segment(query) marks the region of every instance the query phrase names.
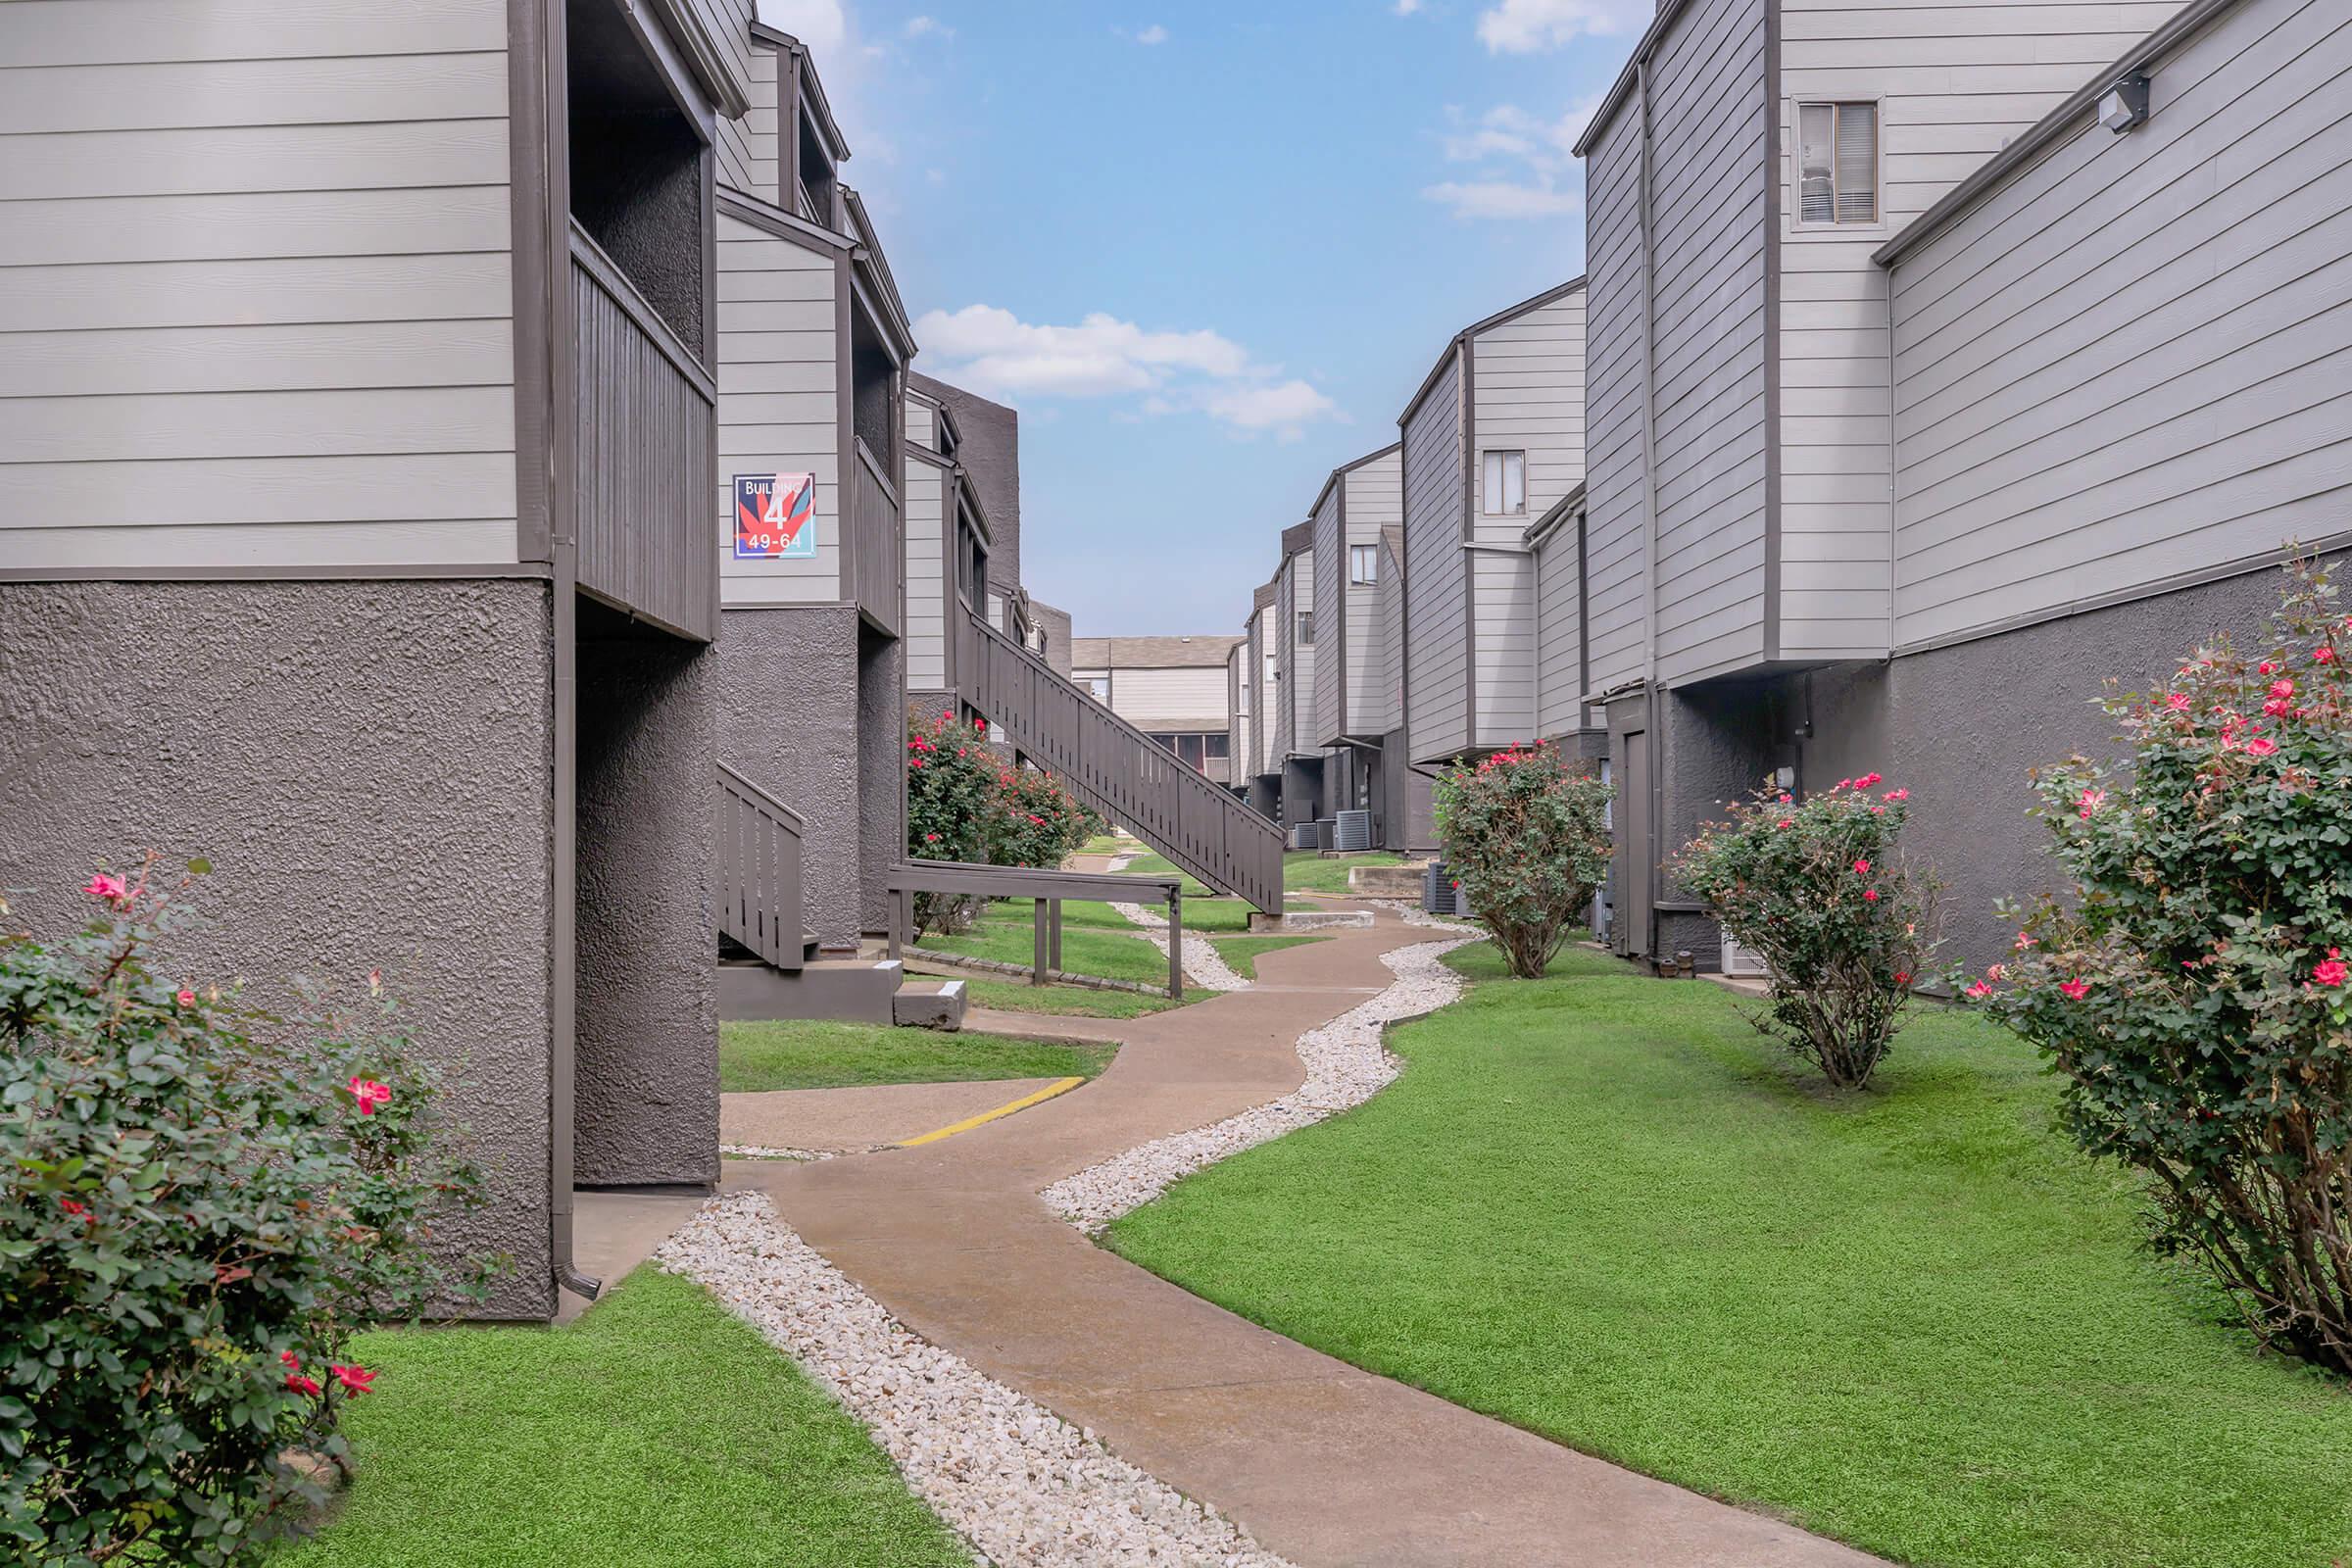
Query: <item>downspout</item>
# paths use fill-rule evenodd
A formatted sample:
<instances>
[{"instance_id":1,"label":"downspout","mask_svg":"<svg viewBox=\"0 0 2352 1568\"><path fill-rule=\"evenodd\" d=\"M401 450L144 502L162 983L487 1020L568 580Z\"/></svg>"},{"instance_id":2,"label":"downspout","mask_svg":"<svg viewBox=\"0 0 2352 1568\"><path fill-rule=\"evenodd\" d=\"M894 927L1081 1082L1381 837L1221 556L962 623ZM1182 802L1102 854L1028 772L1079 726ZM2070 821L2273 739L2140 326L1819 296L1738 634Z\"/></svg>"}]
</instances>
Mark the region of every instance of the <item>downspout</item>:
<instances>
[{"instance_id":1,"label":"downspout","mask_svg":"<svg viewBox=\"0 0 2352 1568\"><path fill-rule=\"evenodd\" d=\"M1646 560L1644 576L1645 723L1650 738L1649 821L1650 844L1642 848L1649 890L1647 905L1649 930L1641 934L1651 956L1656 956L1661 879L1659 875L1658 836L1664 825L1668 747L1664 728L1665 709L1660 700L1657 609L1661 558L1657 507L1654 197L1653 134L1648 61L1637 61L1637 89L1640 100L1640 175L1639 208L1642 232L1644 522Z\"/></svg>"}]
</instances>

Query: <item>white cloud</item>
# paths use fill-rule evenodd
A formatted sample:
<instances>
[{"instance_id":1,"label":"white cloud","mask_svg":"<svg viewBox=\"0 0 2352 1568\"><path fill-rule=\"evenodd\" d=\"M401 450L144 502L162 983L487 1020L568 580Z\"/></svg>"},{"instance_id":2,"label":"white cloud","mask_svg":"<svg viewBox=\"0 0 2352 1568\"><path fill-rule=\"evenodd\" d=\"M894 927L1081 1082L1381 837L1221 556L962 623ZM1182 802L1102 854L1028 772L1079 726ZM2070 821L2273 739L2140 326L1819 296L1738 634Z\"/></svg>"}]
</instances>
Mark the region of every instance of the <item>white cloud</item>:
<instances>
[{"instance_id":1,"label":"white cloud","mask_svg":"<svg viewBox=\"0 0 2352 1568\"><path fill-rule=\"evenodd\" d=\"M1255 362L1242 346L1215 330L1153 331L1103 313L1091 314L1072 326L1026 322L1003 308L975 304L955 312L929 311L913 324L924 353L948 361L939 373L973 390L1014 398L1133 398L1132 414L1147 417L1198 412L1240 432L1294 437L1309 421L1340 416L1333 402L1304 379L1280 379L1279 367Z\"/></svg>"},{"instance_id":2,"label":"white cloud","mask_svg":"<svg viewBox=\"0 0 2352 1568\"><path fill-rule=\"evenodd\" d=\"M927 15L918 15L906 22L902 30L906 38L912 39L928 36L950 39L954 37L954 29Z\"/></svg>"},{"instance_id":3,"label":"white cloud","mask_svg":"<svg viewBox=\"0 0 2352 1568\"><path fill-rule=\"evenodd\" d=\"M1476 32L1492 53L1534 53L1563 46L1580 35L1612 36L1641 29L1655 12L1650 0L1500 0L1479 16Z\"/></svg>"},{"instance_id":4,"label":"white cloud","mask_svg":"<svg viewBox=\"0 0 2352 1568\"><path fill-rule=\"evenodd\" d=\"M1135 35L1135 41L1140 44L1149 46L1161 44L1169 38L1168 30L1162 25L1155 23L1145 27Z\"/></svg>"},{"instance_id":5,"label":"white cloud","mask_svg":"<svg viewBox=\"0 0 2352 1568\"><path fill-rule=\"evenodd\" d=\"M1572 150L1599 101L1594 98L1579 101L1555 119L1544 119L1510 104L1496 105L1474 122L1464 122L1456 110L1454 127L1440 138L1448 161L1477 165L1476 177L1424 186L1422 197L1446 207L1458 218L1472 220L1519 220L1570 215L1582 209L1581 172Z\"/></svg>"},{"instance_id":6,"label":"white cloud","mask_svg":"<svg viewBox=\"0 0 2352 1568\"><path fill-rule=\"evenodd\" d=\"M759 0L758 11L761 21L795 36L819 55L840 49L849 34L848 21L840 0ZM818 69L823 70L824 62L820 57Z\"/></svg>"},{"instance_id":7,"label":"white cloud","mask_svg":"<svg viewBox=\"0 0 2352 1568\"><path fill-rule=\"evenodd\" d=\"M1392 8L1393 14L1399 17L1409 17L1419 13L1423 7L1423 0L1395 0Z\"/></svg>"}]
</instances>

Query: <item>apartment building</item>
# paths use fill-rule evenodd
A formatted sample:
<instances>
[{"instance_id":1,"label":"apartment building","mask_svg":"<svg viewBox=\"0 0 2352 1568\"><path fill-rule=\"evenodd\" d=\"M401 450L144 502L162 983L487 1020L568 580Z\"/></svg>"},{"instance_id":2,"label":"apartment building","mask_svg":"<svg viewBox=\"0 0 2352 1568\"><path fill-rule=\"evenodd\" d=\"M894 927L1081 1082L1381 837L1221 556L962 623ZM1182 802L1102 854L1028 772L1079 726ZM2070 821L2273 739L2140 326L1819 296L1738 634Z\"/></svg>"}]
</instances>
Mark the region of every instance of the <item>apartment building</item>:
<instances>
[{"instance_id":1,"label":"apartment building","mask_svg":"<svg viewBox=\"0 0 2352 1568\"><path fill-rule=\"evenodd\" d=\"M1383 588L1399 573L1394 558L1383 572L1383 540L1390 537L1392 559L1401 538L1402 509L1400 444L1394 443L1333 470L1310 510L1312 614L1315 629L1310 740L1323 753L1323 816L1350 810L1369 813L1369 848L1402 847L1410 836L1408 821L1417 817L1427 835L1429 780L1410 766L1403 724L1400 682L1391 678L1396 662L1390 623L1382 616Z\"/></svg>"},{"instance_id":2,"label":"apartment building","mask_svg":"<svg viewBox=\"0 0 2352 1568\"><path fill-rule=\"evenodd\" d=\"M451 0L368 9L211 0L177 9L71 4L0 6L0 127L15 143L0 206L0 878L22 917L53 930L82 913L74 892L95 866L205 857L204 925L174 955L192 974L250 977L264 1005L296 974L349 986L378 966L419 1041L449 1066L496 1200L451 1239L514 1257L487 1309L504 1318L545 1318L571 1264L573 1185L713 1182L717 1175L711 790L721 705L719 564L710 543L720 330L714 175L755 98L748 0Z\"/></svg>"},{"instance_id":3,"label":"apartment building","mask_svg":"<svg viewBox=\"0 0 2352 1568\"><path fill-rule=\"evenodd\" d=\"M1704 908L1679 896L1662 861L1720 802L1768 774L1807 790L1875 769L1912 789L1913 852L1942 872L1958 956L1982 960L2001 946L1990 901L2035 889L2047 874L2028 807L2027 768L2109 738L2090 703L2105 676L2140 684L2219 630L2259 633L2286 543L2334 551L2350 541L2351 145L2341 108L2352 60L2352 14L2326 0L2213 0L1906 8L1767 0L1663 5L1583 139L1590 206L1590 481L1581 517L1559 521L1539 562L1578 530L1581 580L1576 635L1547 641L1557 671L1575 642L1620 786L1617 944L1634 955L1716 949Z\"/></svg>"},{"instance_id":4,"label":"apartment building","mask_svg":"<svg viewBox=\"0 0 2352 1568\"><path fill-rule=\"evenodd\" d=\"M1102 705L1217 786L1230 788L1236 777L1232 752L1233 714L1229 702L1230 661L1240 639L1227 636L1178 636L1170 637L1077 637L1070 643L1071 678Z\"/></svg>"}]
</instances>

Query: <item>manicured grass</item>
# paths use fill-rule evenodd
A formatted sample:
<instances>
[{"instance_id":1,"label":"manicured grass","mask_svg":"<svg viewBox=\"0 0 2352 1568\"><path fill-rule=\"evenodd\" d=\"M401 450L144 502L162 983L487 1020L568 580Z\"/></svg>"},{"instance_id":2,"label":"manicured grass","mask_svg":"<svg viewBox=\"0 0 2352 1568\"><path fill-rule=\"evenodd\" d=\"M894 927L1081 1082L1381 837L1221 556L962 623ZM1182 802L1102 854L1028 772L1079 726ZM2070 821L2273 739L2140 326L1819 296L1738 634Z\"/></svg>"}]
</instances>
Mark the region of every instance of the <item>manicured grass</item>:
<instances>
[{"instance_id":1,"label":"manicured grass","mask_svg":"<svg viewBox=\"0 0 2352 1568\"><path fill-rule=\"evenodd\" d=\"M1092 837L1075 853L1084 855L1106 856L1121 853L1125 845L1114 835L1106 834Z\"/></svg>"},{"instance_id":2,"label":"manicured grass","mask_svg":"<svg viewBox=\"0 0 2352 1568\"><path fill-rule=\"evenodd\" d=\"M1135 928L1122 922L1127 933L1069 922L1065 915L1061 968L1064 972L1165 986L1168 959ZM1029 965L1035 953L1032 907L1027 901L991 906L971 930L962 936L927 935L918 946L932 951Z\"/></svg>"},{"instance_id":3,"label":"manicured grass","mask_svg":"<svg viewBox=\"0 0 2352 1568\"><path fill-rule=\"evenodd\" d=\"M1107 1065L1113 1048L1068 1045L985 1035L814 1020L722 1022L719 1051L720 1087L723 1092L750 1092L853 1086L1077 1076L1091 1078Z\"/></svg>"},{"instance_id":4,"label":"manicured grass","mask_svg":"<svg viewBox=\"0 0 2352 1568\"><path fill-rule=\"evenodd\" d=\"M1337 858L1326 858L1314 852L1286 852L1284 859L1285 886L1287 890L1331 893L1348 892L1348 868L1356 865L1396 865L1405 863L1403 857L1388 852L1368 852Z\"/></svg>"},{"instance_id":5,"label":"manicured grass","mask_svg":"<svg viewBox=\"0 0 2352 1568\"><path fill-rule=\"evenodd\" d=\"M914 1496L858 1424L698 1286L646 1265L573 1326L560 1329L456 1329L368 1334L357 1343L358 1359L380 1373L374 1393L353 1404L348 1422L361 1467L342 1513L317 1539L274 1554L271 1568L560 1568L623 1561L637 1568L946 1568L971 1560L949 1530Z\"/></svg>"},{"instance_id":6,"label":"manicured grass","mask_svg":"<svg viewBox=\"0 0 2352 1568\"><path fill-rule=\"evenodd\" d=\"M1483 945L1458 956L1480 984L1463 1004L1391 1035L1408 1070L1365 1107L1211 1167L1113 1229L1117 1250L1205 1297L1338 1356L1652 1474L1766 1509L1902 1561L1969 1568L2322 1568L2352 1550L2352 1392L2256 1350L2210 1289L2140 1248L2133 1191L2109 1168L2092 1166L2051 1128L2054 1088L2028 1048L1972 1016L1936 1013L1907 1029L1870 1093L1827 1093L1711 984L1647 980L1592 952L1571 949L1543 982L1510 982Z\"/></svg>"},{"instance_id":7,"label":"manicured grass","mask_svg":"<svg viewBox=\"0 0 2352 1568\"><path fill-rule=\"evenodd\" d=\"M1229 966L1248 979L1256 979L1255 958L1262 954L1327 939L1310 935L1292 936L1258 935L1254 936L1212 936L1209 941Z\"/></svg>"},{"instance_id":8,"label":"manicured grass","mask_svg":"<svg viewBox=\"0 0 2352 1568\"><path fill-rule=\"evenodd\" d=\"M1178 876L1181 880L1181 891L1188 904L1197 898L1205 900L1217 898L1217 894L1189 873L1182 872L1163 857L1155 853L1147 853L1140 856L1123 869L1128 874L1155 876L1159 877Z\"/></svg>"},{"instance_id":9,"label":"manicured grass","mask_svg":"<svg viewBox=\"0 0 2352 1568\"><path fill-rule=\"evenodd\" d=\"M1189 986L1183 1003L1159 996L1067 985L1030 986L1024 982L973 979L967 981L967 998L973 1006L1000 1010L1110 1019L1127 1019L1166 1010L1203 1000L1210 994Z\"/></svg>"},{"instance_id":10,"label":"manicured grass","mask_svg":"<svg viewBox=\"0 0 2352 1568\"><path fill-rule=\"evenodd\" d=\"M1181 906L1184 930L1208 934L1245 934L1252 907L1243 900L1227 898L1195 899L1187 895ZM1108 930L1132 933L1138 929L1106 904L1073 901L1064 904L1064 927L1081 924ZM1020 919L1029 919L1031 905L1026 901L1011 901L1002 906ZM1285 906L1287 909L1304 912L1316 910L1320 906L1298 901ZM1148 913L1165 914L1165 905L1142 904Z\"/></svg>"}]
</instances>

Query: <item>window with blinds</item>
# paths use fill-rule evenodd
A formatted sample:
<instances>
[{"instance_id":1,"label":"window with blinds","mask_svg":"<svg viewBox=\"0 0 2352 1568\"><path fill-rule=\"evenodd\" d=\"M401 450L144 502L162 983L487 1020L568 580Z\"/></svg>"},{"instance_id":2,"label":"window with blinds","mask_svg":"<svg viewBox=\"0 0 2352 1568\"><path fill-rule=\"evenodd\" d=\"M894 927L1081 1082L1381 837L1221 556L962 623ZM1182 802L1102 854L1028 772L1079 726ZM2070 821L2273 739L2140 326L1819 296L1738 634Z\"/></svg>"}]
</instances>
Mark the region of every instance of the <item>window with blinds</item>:
<instances>
[{"instance_id":1,"label":"window with blinds","mask_svg":"<svg viewBox=\"0 0 2352 1568\"><path fill-rule=\"evenodd\" d=\"M1806 224L1874 224L1880 220L1878 105L1863 103L1806 103L1798 105L1799 221Z\"/></svg>"},{"instance_id":2,"label":"window with blinds","mask_svg":"<svg viewBox=\"0 0 2352 1568\"><path fill-rule=\"evenodd\" d=\"M1481 511L1490 515L1525 514L1526 506L1525 481L1525 453L1521 451L1489 451L1483 454Z\"/></svg>"}]
</instances>

